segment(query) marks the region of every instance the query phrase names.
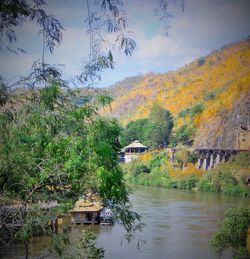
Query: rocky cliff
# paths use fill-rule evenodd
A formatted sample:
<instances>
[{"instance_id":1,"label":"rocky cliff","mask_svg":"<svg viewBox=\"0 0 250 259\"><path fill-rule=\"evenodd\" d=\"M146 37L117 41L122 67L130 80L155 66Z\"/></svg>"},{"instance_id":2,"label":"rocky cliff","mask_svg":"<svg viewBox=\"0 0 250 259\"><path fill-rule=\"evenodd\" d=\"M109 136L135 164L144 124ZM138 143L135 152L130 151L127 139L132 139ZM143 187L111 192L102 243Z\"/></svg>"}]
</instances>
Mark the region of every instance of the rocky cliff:
<instances>
[{"instance_id":1,"label":"rocky cliff","mask_svg":"<svg viewBox=\"0 0 250 259\"><path fill-rule=\"evenodd\" d=\"M237 138L240 126L250 127L250 38L246 38L236 43L231 44L213 52L209 55L198 59L187 65L177 70L162 74L154 74L150 73L143 76L127 79L106 90L115 98L111 104L112 110L106 109L102 112L109 116L113 116L117 118L124 124L128 123L129 121L147 117L152 104L156 102L171 112L175 118L174 134L186 127L190 129L191 135L189 136L195 147L212 147L237 148Z\"/></svg>"}]
</instances>

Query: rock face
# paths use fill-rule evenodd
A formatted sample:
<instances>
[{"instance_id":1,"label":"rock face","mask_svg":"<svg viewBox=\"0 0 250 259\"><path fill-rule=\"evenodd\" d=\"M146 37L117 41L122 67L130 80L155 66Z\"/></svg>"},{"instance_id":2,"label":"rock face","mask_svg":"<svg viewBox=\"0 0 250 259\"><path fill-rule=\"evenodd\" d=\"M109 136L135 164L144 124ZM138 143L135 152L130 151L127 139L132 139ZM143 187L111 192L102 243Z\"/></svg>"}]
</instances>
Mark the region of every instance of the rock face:
<instances>
[{"instance_id":1,"label":"rock face","mask_svg":"<svg viewBox=\"0 0 250 259\"><path fill-rule=\"evenodd\" d=\"M209 120L200 128L198 133L194 139L194 147L197 148L208 147L228 149L240 149L239 136L242 131L242 129L246 131L250 129L250 89L249 92L234 103L233 108L230 112L223 111L217 116Z\"/></svg>"},{"instance_id":2,"label":"rock face","mask_svg":"<svg viewBox=\"0 0 250 259\"><path fill-rule=\"evenodd\" d=\"M193 143L193 147L198 148L212 148L235 149L239 149L239 135L241 130L250 129L250 37L229 45L213 52L209 55L194 61L175 71L161 74L147 74L134 79L133 77L105 90L115 98L111 105L112 109L105 109L102 113L108 116L115 117L124 125L131 121L148 117L151 107L156 103L170 111L174 118L174 127L173 132L175 136L182 136L187 140L185 144Z\"/></svg>"}]
</instances>

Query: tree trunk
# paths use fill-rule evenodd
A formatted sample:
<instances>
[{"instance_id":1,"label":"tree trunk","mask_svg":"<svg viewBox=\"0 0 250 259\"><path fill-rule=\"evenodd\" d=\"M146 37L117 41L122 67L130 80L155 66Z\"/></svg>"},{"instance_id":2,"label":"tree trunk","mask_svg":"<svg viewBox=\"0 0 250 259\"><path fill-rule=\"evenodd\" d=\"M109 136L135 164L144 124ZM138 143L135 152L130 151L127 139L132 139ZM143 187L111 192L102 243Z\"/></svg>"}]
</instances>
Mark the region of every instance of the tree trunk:
<instances>
[{"instance_id":1,"label":"tree trunk","mask_svg":"<svg viewBox=\"0 0 250 259\"><path fill-rule=\"evenodd\" d=\"M28 241L24 241L25 249L25 259L28 259L29 257L29 246Z\"/></svg>"}]
</instances>

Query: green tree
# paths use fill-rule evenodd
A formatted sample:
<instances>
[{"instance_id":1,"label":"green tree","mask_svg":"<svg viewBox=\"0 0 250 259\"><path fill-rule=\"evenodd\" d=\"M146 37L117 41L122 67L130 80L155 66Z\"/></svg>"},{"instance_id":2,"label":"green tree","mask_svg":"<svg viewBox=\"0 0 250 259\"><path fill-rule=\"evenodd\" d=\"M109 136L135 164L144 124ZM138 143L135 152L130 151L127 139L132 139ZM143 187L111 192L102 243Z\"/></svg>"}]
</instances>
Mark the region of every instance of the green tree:
<instances>
[{"instance_id":1,"label":"green tree","mask_svg":"<svg viewBox=\"0 0 250 259\"><path fill-rule=\"evenodd\" d=\"M44 88L24 91L25 97L18 95L18 101L13 108L2 112L0 117L4 132L1 139L0 148L0 188L5 196L21 201L22 205L10 218L0 217L0 235L4 235L5 231L9 231L10 237L9 243L13 241L14 236L28 245L29 238L40 229L47 234L52 234L50 229L45 228L49 218L56 217L59 208L43 212L40 207L35 210L30 209L40 200L48 202L57 200L60 205L66 202L73 205L75 200L86 190L99 192L104 202L111 201L116 218L124 221L124 226L130 234L134 224L140 217L135 213L130 214L128 200L128 191L123 180L123 176L117 161L117 154L120 146L118 139L120 132L120 128L115 120L102 118L97 112L97 108L88 102L81 105L75 105L73 99L79 98L76 92L73 96L71 91L62 90L59 81L53 81L50 85ZM19 230L9 227L9 220L22 217L23 227ZM27 96L33 97L28 102ZM12 103L10 99L8 105ZM31 208L27 211L27 206Z\"/></svg>"},{"instance_id":2,"label":"green tree","mask_svg":"<svg viewBox=\"0 0 250 259\"><path fill-rule=\"evenodd\" d=\"M173 118L170 112L166 110L159 105L155 103L152 107L148 118L140 119L135 121L129 122L122 132L121 139L122 145L126 145L133 141L137 139L141 141L145 144L152 147L156 147L160 145L168 145L170 138L173 126Z\"/></svg>"},{"instance_id":3,"label":"green tree","mask_svg":"<svg viewBox=\"0 0 250 259\"><path fill-rule=\"evenodd\" d=\"M224 250L228 248L233 248L234 258L249 258L249 254L246 249L247 230L250 225L250 208L238 208L236 209L230 209L226 211L224 219L221 223L217 232L213 237L211 241L211 245L219 256L221 256Z\"/></svg>"},{"instance_id":4,"label":"green tree","mask_svg":"<svg viewBox=\"0 0 250 259\"><path fill-rule=\"evenodd\" d=\"M121 136L121 143L123 146L127 145L133 141L135 140L139 140L143 142L144 143L146 143L145 133L146 129L148 126L149 120L146 118L142 119L141 119L134 121L129 122L123 130Z\"/></svg>"},{"instance_id":5,"label":"green tree","mask_svg":"<svg viewBox=\"0 0 250 259\"><path fill-rule=\"evenodd\" d=\"M177 130L174 136L173 136L171 141L173 146L175 146L179 143L181 143L185 145L191 145L193 141L192 138L193 135L195 131L192 127L191 129L187 124L184 124Z\"/></svg>"},{"instance_id":6,"label":"green tree","mask_svg":"<svg viewBox=\"0 0 250 259\"><path fill-rule=\"evenodd\" d=\"M148 127L148 131L147 133L150 145L154 147L161 145L168 145L172 130L173 126L173 118L170 112L159 105L158 104L154 104L151 109L150 111L149 118L150 127Z\"/></svg>"},{"instance_id":7,"label":"green tree","mask_svg":"<svg viewBox=\"0 0 250 259\"><path fill-rule=\"evenodd\" d=\"M113 202L115 215L122 221L124 226L130 233L134 229L134 222L139 219L139 215L131 211L128 202L128 192L124 184L121 172L116 160L116 152L120 148L118 140L119 128L116 122L101 118L97 113L97 108L88 102L78 105L76 101L82 98L75 92L67 88L67 83L61 79L61 74L55 67L45 63L45 54L47 49L52 53L62 40L63 32L63 27L58 19L46 12L46 2L42 0L3 0L0 4L0 14L1 18L0 35L1 48L7 42L5 47L13 52L25 51L19 48L14 48L11 44L17 41L16 27L32 21L39 25L42 38L43 48L41 61L35 61L29 76L23 77L11 87L5 87L1 82L0 97L1 112L0 117L1 130L0 149L0 187L2 194L12 199L18 199L22 204L17 213L11 216L10 221L21 215L24 227L19 230L15 236L27 244L29 239L38 227L47 232L43 224L47 219L44 212L33 214L26 211L28 204L34 204L40 199L45 201L56 200L60 202L70 201L72 203L87 188L99 191L104 201L109 199ZM127 25L126 14L122 8L122 0L108 1L94 1L86 1L88 12L86 22L90 44L88 57L83 63L82 72L78 78L84 85L89 85L100 79L100 74L104 69L113 68L114 64L112 52L114 45L126 55L131 55L136 47L135 41L126 34ZM169 18L168 5L171 1L159 1L159 6L155 11L157 16L162 20ZM5 217L1 217L0 228L1 236L6 229L7 223ZM107 44L104 34L111 34L115 35L113 44ZM16 230L8 229L12 241ZM100 46L105 43L105 52ZM57 215L52 210L50 216ZM100 98L105 102L110 100Z\"/></svg>"}]
</instances>

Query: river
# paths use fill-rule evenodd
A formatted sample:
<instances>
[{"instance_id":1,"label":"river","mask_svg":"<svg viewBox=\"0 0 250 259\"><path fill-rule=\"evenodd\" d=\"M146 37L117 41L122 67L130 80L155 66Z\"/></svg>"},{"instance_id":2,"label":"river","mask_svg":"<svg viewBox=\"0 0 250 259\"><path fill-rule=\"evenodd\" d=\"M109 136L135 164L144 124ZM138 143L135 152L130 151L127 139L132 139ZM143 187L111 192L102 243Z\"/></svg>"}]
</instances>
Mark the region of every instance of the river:
<instances>
[{"instance_id":1,"label":"river","mask_svg":"<svg viewBox=\"0 0 250 259\"><path fill-rule=\"evenodd\" d=\"M225 210L241 206L247 206L249 199L232 197L211 193L192 192L176 190L170 190L162 188L152 187L141 187L136 186L131 197L131 201L133 205L133 209L142 216L142 220L146 225L141 233L132 241L128 245L125 241L121 243L124 232L119 226L94 226L93 228L97 235L97 244L105 248L105 258L110 259L159 259L163 258L190 259L206 259L217 258L209 246L209 240L218 227L218 223L222 220ZM47 237L41 237L33 240L31 244L31 252L34 256L46 254L49 244ZM0 258L22 258L24 251L22 245L18 245L13 249L1 249ZM78 225L74 225L71 231L71 240L75 243L84 226ZM221 258L231 258L230 250ZM138 239L140 244L139 250L137 247ZM146 240L145 244L140 240Z\"/></svg>"}]
</instances>

